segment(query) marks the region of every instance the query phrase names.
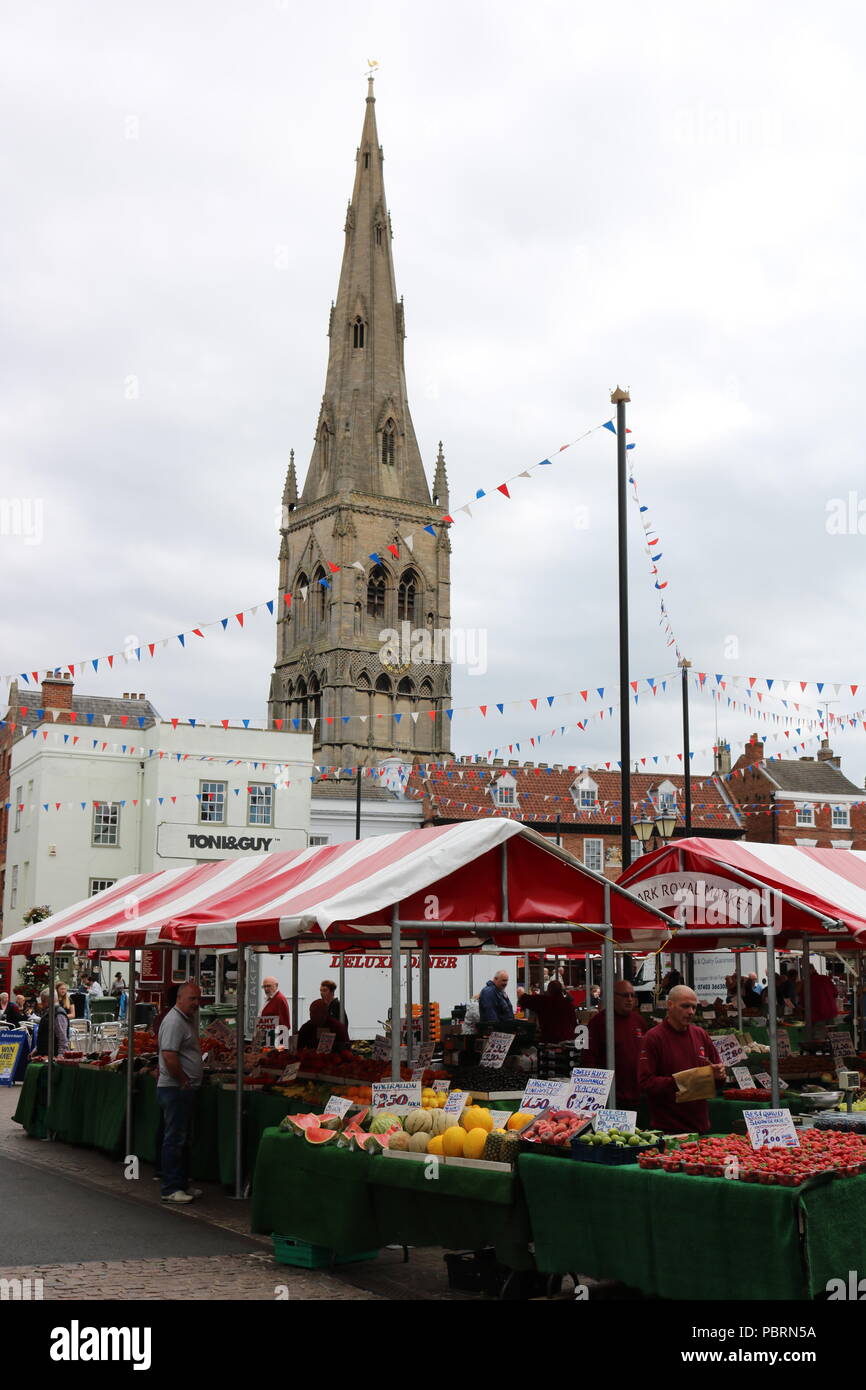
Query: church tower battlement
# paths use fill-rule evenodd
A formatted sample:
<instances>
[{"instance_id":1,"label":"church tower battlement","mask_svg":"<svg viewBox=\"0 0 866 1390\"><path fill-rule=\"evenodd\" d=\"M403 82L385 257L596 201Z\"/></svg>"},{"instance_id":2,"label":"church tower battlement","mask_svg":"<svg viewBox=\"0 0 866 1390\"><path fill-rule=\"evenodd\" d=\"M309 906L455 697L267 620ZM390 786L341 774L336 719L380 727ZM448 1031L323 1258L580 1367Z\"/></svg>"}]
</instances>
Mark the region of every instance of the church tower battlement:
<instances>
[{"instance_id":1,"label":"church tower battlement","mask_svg":"<svg viewBox=\"0 0 866 1390\"><path fill-rule=\"evenodd\" d=\"M393 754L422 761L450 752L449 721L444 711L450 704L450 538L440 519L448 505L445 461L440 442L432 499L409 410L403 356L405 328L403 301L397 298L387 204L371 77L351 199L346 216L344 249L337 296L330 310L328 367L311 458L300 494L292 454L283 492L276 661L269 696L269 722L298 720L305 731L313 727L315 760L330 766L372 765ZM388 635L400 633L399 650Z\"/></svg>"}]
</instances>

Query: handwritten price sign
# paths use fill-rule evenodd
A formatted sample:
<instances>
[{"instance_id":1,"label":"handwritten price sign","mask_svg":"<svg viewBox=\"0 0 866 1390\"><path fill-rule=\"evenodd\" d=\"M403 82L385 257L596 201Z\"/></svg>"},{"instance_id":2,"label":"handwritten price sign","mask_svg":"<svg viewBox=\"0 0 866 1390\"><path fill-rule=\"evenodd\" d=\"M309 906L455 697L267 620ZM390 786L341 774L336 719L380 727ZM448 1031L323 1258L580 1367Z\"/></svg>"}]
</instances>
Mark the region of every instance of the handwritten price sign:
<instances>
[{"instance_id":1,"label":"handwritten price sign","mask_svg":"<svg viewBox=\"0 0 866 1390\"><path fill-rule=\"evenodd\" d=\"M295 1062L286 1066L280 1076L279 1080L279 1084L287 1084L292 1082L297 1076L300 1070L300 1062Z\"/></svg>"},{"instance_id":2,"label":"handwritten price sign","mask_svg":"<svg viewBox=\"0 0 866 1390\"><path fill-rule=\"evenodd\" d=\"M415 1061L415 1067L422 1070L430 1066L435 1050L435 1042L428 1042L421 1045L418 1051Z\"/></svg>"},{"instance_id":3,"label":"handwritten price sign","mask_svg":"<svg viewBox=\"0 0 866 1390\"><path fill-rule=\"evenodd\" d=\"M759 1084L767 1089L771 1089L772 1081L770 1074L762 1072L756 1074L755 1079ZM779 1077L779 1084L780 1090L786 1090L789 1084Z\"/></svg>"},{"instance_id":4,"label":"handwritten price sign","mask_svg":"<svg viewBox=\"0 0 866 1390\"><path fill-rule=\"evenodd\" d=\"M593 1118L593 1126L596 1132L606 1132L615 1129L622 1133L635 1133L637 1111L633 1111L614 1109L603 1109L595 1114Z\"/></svg>"},{"instance_id":5,"label":"handwritten price sign","mask_svg":"<svg viewBox=\"0 0 866 1390\"><path fill-rule=\"evenodd\" d=\"M317 1053L328 1053L332 1051L336 1037L336 1034L328 1030L323 1030L318 1038Z\"/></svg>"},{"instance_id":6,"label":"handwritten price sign","mask_svg":"<svg viewBox=\"0 0 866 1390\"><path fill-rule=\"evenodd\" d=\"M514 1040L514 1034L494 1032L488 1036L480 1061L481 1067L494 1068L501 1068Z\"/></svg>"},{"instance_id":7,"label":"handwritten price sign","mask_svg":"<svg viewBox=\"0 0 866 1390\"><path fill-rule=\"evenodd\" d=\"M752 1147L757 1150L763 1147L799 1147L799 1139L793 1121L790 1110L744 1110L743 1113Z\"/></svg>"},{"instance_id":8,"label":"handwritten price sign","mask_svg":"<svg viewBox=\"0 0 866 1390\"><path fill-rule=\"evenodd\" d=\"M519 1106L520 1112L539 1112L549 1108L563 1108L563 1101L570 1089L570 1083L563 1081L550 1081L534 1079L529 1081L526 1086Z\"/></svg>"},{"instance_id":9,"label":"handwritten price sign","mask_svg":"<svg viewBox=\"0 0 866 1390\"><path fill-rule=\"evenodd\" d=\"M750 1089L753 1085L753 1079L748 1067L736 1066L733 1069L734 1078L739 1089Z\"/></svg>"},{"instance_id":10,"label":"handwritten price sign","mask_svg":"<svg viewBox=\"0 0 866 1390\"><path fill-rule=\"evenodd\" d=\"M712 1038L721 1060L726 1067L732 1067L746 1058L740 1043L733 1034L730 1034Z\"/></svg>"},{"instance_id":11,"label":"handwritten price sign","mask_svg":"<svg viewBox=\"0 0 866 1390\"><path fill-rule=\"evenodd\" d=\"M391 1046L388 1038L378 1034L374 1039L372 1054L373 1060L382 1061L386 1061L390 1059L391 1051Z\"/></svg>"},{"instance_id":12,"label":"handwritten price sign","mask_svg":"<svg viewBox=\"0 0 866 1390\"><path fill-rule=\"evenodd\" d=\"M385 1082L372 1083L372 1110L377 1111L404 1111L421 1107L421 1083L405 1082Z\"/></svg>"},{"instance_id":13,"label":"handwritten price sign","mask_svg":"<svg viewBox=\"0 0 866 1390\"><path fill-rule=\"evenodd\" d=\"M324 1114L336 1115L341 1119L345 1116L354 1103L351 1099L331 1095L325 1108Z\"/></svg>"},{"instance_id":14,"label":"handwritten price sign","mask_svg":"<svg viewBox=\"0 0 866 1390\"><path fill-rule=\"evenodd\" d=\"M567 1083L567 1088L563 1108L570 1110L594 1113L605 1109L614 1075L614 1070L581 1068L575 1068L572 1072L571 1083Z\"/></svg>"},{"instance_id":15,"label":"handwritten price sign","mask_svg":"<svg viewBox=\"0 0 866 1390\"><path fill-rule=\"evenodd\" d=\"M854 1049L851 1034L847 1031L828 1031L827 1037L831 1045L832 1054L835 1059L840 1057L843 1058L854 1053Z\"/></svg>"},{"instance_id":16,"label":"handwritten price sign","mask_svg":"<svg viewBox=\"0 0 866 1390\"><path fill-rule=\"evenodd\" d=\"M442 1110L447 1115L454 1116L458 1119L466 1105L465 1094L462 1090L451 1091Z\"/></svg>"},{"instance_id":17,"label":"handwritten price sign","mask_svg":"<svg viewBox=\"0 0 866 1390\"><path fill-rule=\"evenodd\" d=\"M450 1080L434 1080L433 1087L434 1091L448 1093L450 1086Z\"/></svg>"}]
</instances>

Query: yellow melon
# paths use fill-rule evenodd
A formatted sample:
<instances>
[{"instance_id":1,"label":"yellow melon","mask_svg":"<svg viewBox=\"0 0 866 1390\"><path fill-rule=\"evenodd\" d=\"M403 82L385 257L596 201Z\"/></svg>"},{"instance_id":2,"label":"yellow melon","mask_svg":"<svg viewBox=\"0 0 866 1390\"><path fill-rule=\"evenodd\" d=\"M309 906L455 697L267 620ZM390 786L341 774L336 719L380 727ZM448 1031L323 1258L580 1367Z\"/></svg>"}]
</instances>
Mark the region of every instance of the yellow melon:
<instances>
[{"instance_id":1,"label":"yellow melon","mask_svg":"<svg viewBox=\"0 0 866 1390\"><path fill-rule=\"evenodd\" d=\"M460 1117L460 1124L467 1132L476 1128L481 1128L488 1132L493 1129L493 1120L489 1110L476 1105L472 1105L465 1108Z\"/></svg>"},{"instance_id":2,"label":"yellow melon","mask_svg":"<svg viewBox=\"0 0 866 1390\"><path fill-rule=\"evenodd\" d=\"M427 1146L427 1153L438 1155L443 1155L443 1141L444 1137L441 1133L429 1139Z\"/></svg>"},{"instance_id":3,"label":"yellow melon","mask_svg":"<svg viewBox=\"0 0 866 1390\"><path fill-rule=\"evenodd\" d=\"M511 1131L521 1129L534 1117L531 1112L515 1112L509 1119L507 1123L507 1130Z\"/></svg>"},{"instance_id":4,"label":"yellow melon","mask_svg":"<svg viewBox=\"0 0 866 1390\"><path fill-rule=\"evenodd\" d=\"M458 1125L447 1128L441 1137L443 1146L442 1150L445 1156L458 1157L463 1157L463 1145L467 1133Z\"/></svg>"},{"instance_id":5,"label":"yellow melon","mask_svg":"<svg viewBox=\"0 0 866 1390\"><path fill-rule=\"evenodd\" d=\"M463 1146L463 1157L470 1159L478 1159L482 1158L487 1139L487 1130L482 1127L477 1127L468 1131L465 1135Z\"/></svg>"}]
</instances>

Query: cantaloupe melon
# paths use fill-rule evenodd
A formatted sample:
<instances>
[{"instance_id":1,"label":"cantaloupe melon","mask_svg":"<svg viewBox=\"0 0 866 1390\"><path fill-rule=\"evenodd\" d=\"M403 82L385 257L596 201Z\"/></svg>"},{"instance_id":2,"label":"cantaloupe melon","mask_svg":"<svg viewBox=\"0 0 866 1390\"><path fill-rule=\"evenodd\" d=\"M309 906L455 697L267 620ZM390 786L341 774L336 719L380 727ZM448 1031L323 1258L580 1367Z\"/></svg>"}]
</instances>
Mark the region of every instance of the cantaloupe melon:
<instances>
[{"instance_id":1,"label":"cantaloupe melon","mask_svg":"<svg viewBox=\"0 0 866 1390\"><path fill-rule=\"evenodd\" d=\"M428 1144L431 1137L429 1133L423 1131L419 1131L409 1136L408 1148L410 1152L427 1152Z\"/></svg>"}]
</instances>

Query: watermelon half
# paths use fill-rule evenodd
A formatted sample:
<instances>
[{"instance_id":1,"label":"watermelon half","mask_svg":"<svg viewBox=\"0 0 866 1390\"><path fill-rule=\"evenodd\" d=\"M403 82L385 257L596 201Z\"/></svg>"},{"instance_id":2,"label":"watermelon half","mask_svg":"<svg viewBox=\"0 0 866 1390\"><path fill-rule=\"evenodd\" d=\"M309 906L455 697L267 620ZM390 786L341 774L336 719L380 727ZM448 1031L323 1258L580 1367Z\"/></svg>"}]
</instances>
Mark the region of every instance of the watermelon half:
<instances>
[{"instance_id":1,"label":"watermelon half","mask_svg":"<svg viewBox=\"0 0 866 1390\"><path fill-rule=\"evenodd\" d=\"M333 1129L323 1128L318 1126L314 1126L305 1129L304 1134L306 1141L312 1144L322 1145L332 1142L337 1138L337 1132Z\"/></svg>"},{"instance_id":2,"label":"watermelon half","mask_svg":"<svg viewBox=\"0 0 866 1390\"><path fill-rule=\"evenodd\" d=\"M311 1113L305 1114L293 1115L287 1115L280 1125L290 1130L297 1135L301 1135L311 1128L318 1127L320 1122L319 1117Z\"/></svg>"}]
</instances>

